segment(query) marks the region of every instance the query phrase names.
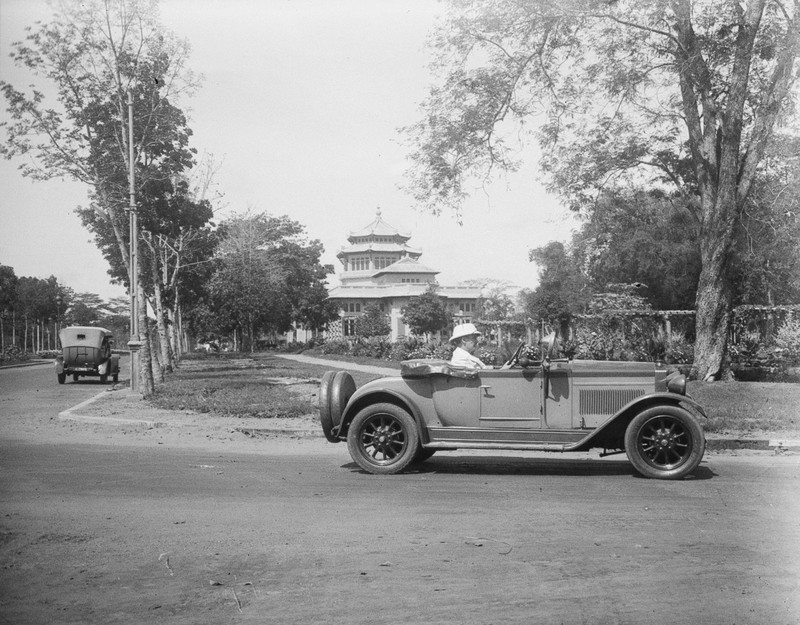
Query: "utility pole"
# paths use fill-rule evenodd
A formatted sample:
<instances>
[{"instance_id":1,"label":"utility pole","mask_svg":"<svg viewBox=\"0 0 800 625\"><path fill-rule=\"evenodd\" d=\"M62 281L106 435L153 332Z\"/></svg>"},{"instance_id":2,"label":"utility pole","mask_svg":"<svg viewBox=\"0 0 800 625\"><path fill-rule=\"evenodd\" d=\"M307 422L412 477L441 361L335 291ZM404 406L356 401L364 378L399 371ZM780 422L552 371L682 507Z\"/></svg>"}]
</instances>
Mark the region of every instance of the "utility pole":
<instances>
[{"instance_id":1,"label":"utility pole","mask_svg":"<svg viewBox=\"0 0 800 625\"><path fill-rule=\"evenodd\" d=\"M130 220L129 253L130 324L130 339L128 343L131 357L131 372L130 376L131 394L140 394L140 356L139 352L141 345L139 333L138 308L138 225L135 192L134 134L133 125L133 101L132 94L129 89L127 93L128 109L129 151L129 216Z\"/></svg>"}]
</instances>

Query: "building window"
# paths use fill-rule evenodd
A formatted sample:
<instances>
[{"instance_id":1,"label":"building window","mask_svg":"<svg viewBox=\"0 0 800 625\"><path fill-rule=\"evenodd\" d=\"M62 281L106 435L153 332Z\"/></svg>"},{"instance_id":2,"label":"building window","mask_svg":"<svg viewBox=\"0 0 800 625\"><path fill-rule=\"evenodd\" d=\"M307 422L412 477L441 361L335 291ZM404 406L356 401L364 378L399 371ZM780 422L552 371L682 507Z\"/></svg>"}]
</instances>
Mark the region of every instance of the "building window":
<instances>
[{"instance_id":1,"label":"building window","mask_svg":"<svg viewBox=\"0 0 800 625\"><path fill-rule=\"evenodd\" d=\"M352 317L342 319L342 323L343 335L346 337L355 336L356 332L356 318Z\"/></svg>"},{"instance_id":2,"label":"building window","mask_svg":"<svg viewBox=\"0 0 800 625\"><path fill-rule=\"evenodd\" d=\"M375 269L382 269L387 267L395 262L392 257L379 256L375 258Z\"/></svg>"},{"instance_id":3,"label":"building window","mask_svg":"<svg viewBox=\"0 0 800 625\"><path fill-rule=\"evenodd\" d=\"M421 279L417 278L403 278L401 279L402 283L419 283Z\"/></svg>"},{"instance_id":4,"label":"building window","mask_svg":"<svg viewBox=\"0 0 800 625\"><path fill-rule=\"evenodd\" d=\"M352 314L361 312L361 302L347 302L343 304L343 311L346 315L348 313Z\"/></svg>"},{"instance_id":5,"label":"building window","mask_svg":"<svg viewBox=\"0 0 800 625\"><path fill-rule=\"evenodd\" d=\"M356 271L363 271L369 269L369 257L353 257L350 261L351 270Z\"/></svg>"}]
</instances>

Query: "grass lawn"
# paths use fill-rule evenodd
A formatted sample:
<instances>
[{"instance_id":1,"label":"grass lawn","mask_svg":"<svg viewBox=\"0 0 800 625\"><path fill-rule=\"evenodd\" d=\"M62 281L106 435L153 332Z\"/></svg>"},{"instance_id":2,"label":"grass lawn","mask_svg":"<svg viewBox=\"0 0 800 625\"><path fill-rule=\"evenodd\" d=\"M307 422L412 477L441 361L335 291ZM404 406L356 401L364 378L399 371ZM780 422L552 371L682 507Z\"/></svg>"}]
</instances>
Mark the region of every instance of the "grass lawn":
<instances>
[{"instance_id":1,"label":"grass lawn","mask_svg":"<svg viewBox=\"0 0 800 625\"><path fill-rule=\"evenodd\" d=\"M162 408L241 417L281 418L305 415L317 412L316 396L320 379L328 368L286 360L271 352L252 354L191 355L183 360L179 369L169 376L165 384L158 386L152 403ZM738 436L762 436L768 433L779 433L800 439L800 384L785 383L729 382L709 383L689 382L688 393L705 408L709 418L704 424L708 433ZM361 358L330 356L331 359L400 369L400 363ZM353 371L353 376L358 387L379 376ZM322 354L314 353L314 357L325 358Z\"/></svg>"},{"instance_id":2,"label":"grass lawn","mask_svg":"<svg viewBox=\"0 0 800 625\"><path fill-rule=\"evenodd\" d=\"M157 386L152 402L157 407L174 410L188 410L225 416L271 418L299 417L317 411L316 395L320 381L328 367L303 364L280 358L269 352L252 354L193 355L182 360L179 369L168 377L165 383ZM359 386L379 376L353 372L354 381Z\"/></svg>"}]
</instances>

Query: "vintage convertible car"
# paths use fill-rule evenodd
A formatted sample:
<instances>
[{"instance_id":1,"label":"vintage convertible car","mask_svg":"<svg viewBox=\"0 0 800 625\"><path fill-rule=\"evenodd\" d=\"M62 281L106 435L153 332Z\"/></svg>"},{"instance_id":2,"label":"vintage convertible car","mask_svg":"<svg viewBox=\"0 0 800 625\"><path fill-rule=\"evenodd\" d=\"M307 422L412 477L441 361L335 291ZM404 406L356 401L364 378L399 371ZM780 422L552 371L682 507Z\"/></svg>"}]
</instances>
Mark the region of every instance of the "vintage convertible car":
<instances>
[{"instance_id":1,"label":"vintage convertible car","mask_svg":"<svg viewBox=\"0 0 800 625\"><path fill-rule=\"evenodd\" d=\"M62 347L62 354L56 358L56 370L58 382L63 385L67 376L71 374L74 382L83 376L99 376L101 383L105 383L110 375L114 383L118 382L119 368L119 355L112 354L113 341L113 333L105 328L85 326L73 326L62 329L59 333L59 337Z\"/></svg>"},{"instance_id":2,"label":"vintage convertible car","mask_svg":"<svg viewBox=\"0 0 800 625\"><path fill-rule=\"evenodd\" d=\"M319 398L320 420L325 437L331 442L346 441L353 460L367 472L389 475L430 457L435 451L460 449L527 450L565 452L603 449L602 455L625 452L635 469L648 478L679 479L694 471L705 452L705 438L700 419L706 417L704 409L686 394L686 377L654 363L533 359L523 343L503 368L476 370L455 367L442 360L412 360L401 363L401 376L376 379L357 389L352 375L345 371L328 371L322 378Z\"/></svg>"}]
</instances>

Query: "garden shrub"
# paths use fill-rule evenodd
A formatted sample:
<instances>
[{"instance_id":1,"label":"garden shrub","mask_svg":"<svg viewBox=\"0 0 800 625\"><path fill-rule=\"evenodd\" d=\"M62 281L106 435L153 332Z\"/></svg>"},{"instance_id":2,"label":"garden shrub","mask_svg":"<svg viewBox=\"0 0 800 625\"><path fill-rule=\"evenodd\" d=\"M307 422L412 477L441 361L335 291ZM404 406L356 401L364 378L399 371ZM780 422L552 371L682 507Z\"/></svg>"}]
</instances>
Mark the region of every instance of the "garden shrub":
<instances>
[{"instance_id":1,"label":"garden shrub","mask_svg":"<svg viewBox=\"0 0 800 625\"><path fill-rule=\"evenodd\" d=\"M791 318L786 321L778 330L775 342L776 349L782 361L792 365L800 364L800 319Z\"/></svg>"},{"instance_id":2,"label":"garden shrub","mask_svg":"<svg viewBox=\"0 0 800 625\"><path fill-rule=\"evenodd\" d=\"M330 341L326 341L321 347L322 354L333 355L346 355L350 353L350 344L344 340L332 340Z\"/></svg>"}]
</instances>

